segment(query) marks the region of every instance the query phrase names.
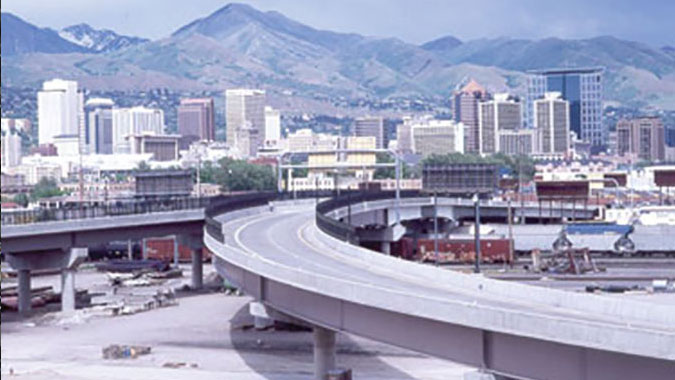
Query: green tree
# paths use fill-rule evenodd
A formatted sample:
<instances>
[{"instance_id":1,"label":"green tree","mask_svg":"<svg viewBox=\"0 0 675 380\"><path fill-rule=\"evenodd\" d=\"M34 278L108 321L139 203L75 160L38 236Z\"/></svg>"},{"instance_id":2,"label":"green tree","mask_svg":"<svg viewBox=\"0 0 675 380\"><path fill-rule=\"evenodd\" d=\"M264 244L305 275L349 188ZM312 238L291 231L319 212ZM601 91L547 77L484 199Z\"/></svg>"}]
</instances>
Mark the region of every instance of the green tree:
<instances>
[{"instance_id":1,"label":"green tree","mask_svg":"<svg viewBox=\"0 0 675 380\"><path fill-rule=\"evenodd\" d=\"M200 171L200 181L203 183L216 183L216 175L217 167L213 165L212 161L207 161L202 164Z\"/></svg>"},{"instance_id":2,"label":"green tree","mask_svg":"<svg viewBox=\"0 0 675 380\"><path fill-rule=\"evenodd\" d=\"M225 158L219 161L219 167L215 173L215 183L220 185L222 191L257 191L274 190L276 187L276 177L274 171L271 166L251 164L243 160L237 160Z\"/></svg>"},{"instance_id":3,"label":"green tree","mask_svg":"<svg viewBox=\"0 0 675 380\"><path fill-rule=\"evenodd\" d=\"M18 193L14 198L14 202L18 204L23 207L25 207L27 206L29 202L29 198L27 194L25 193Z\"/></svg>"},{"instance_id":4,"label":"green tree","mask_svg":"<svg viewBox=\"0 0 675 380\"><path fill-rule=\"evenodd\" d=\"M33 201L40 199L45 198L64 195L65 193L59 189L57 184L55 180L47 177L43 177L35 186L31 192L30 199Z\"/></svg>"},{"instance_id":5,"label":"green tree","mask_svg":"<svg viewBox=\"0 0 675 380\"><path fill-rule=\"evenodd\" d=\"M394 179L396 175L394 167L381 167L376 169L374 175L374 179L388 179L386 178ZM404 161L401 164L401 178L415 178L416 174L414 170L408 165ZM395 159L389 154L384 152L376 153L376 163L394 163Z\"/></svg>"}]
</instances>

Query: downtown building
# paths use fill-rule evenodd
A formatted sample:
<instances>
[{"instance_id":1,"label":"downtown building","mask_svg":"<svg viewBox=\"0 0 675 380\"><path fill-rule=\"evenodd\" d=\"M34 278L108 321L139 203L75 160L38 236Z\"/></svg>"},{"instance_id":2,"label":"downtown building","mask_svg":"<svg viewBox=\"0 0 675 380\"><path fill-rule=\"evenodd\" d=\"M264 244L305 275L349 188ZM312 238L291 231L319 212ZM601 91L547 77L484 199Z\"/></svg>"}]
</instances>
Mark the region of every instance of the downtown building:
<instances>
[{"instance_id":1,"label":"downtown building","mask_svg":"<svg viewBox=\"0 0 675 380\"><path fill-rule=\"evenodd\" d=\"M6 168L15 167L21 164L22 152L21 137L19 134L17 129L13 128L4 129L3 127L1 134L2 135L0 147L1 155L1 164L2 168Z\"/></svg>"},{"instance_id":2,"label":"downtown building","mask_svg":"<svg viewBox=\"0 0 675 380\"><path fill-rule=\"evenodd\" d=\"M78 86L77 82L58 79L43 82L43 88L37 93L38 113L38 141L40 145L53 144L57 136L77 136L82 139L79 144L84 148L84 135L83 94L78 91Z\"/></svg>"},{"instance_id":3,"label":"downtown building","mask_svg":"<svg viewBox=\"0 0 675 380\"><path fill-rule=\"evenodd\" d=\"M230 89L226 91L226 134L227 144L232 148L236 149L239 154L243 157L255 157L258 149L266 139L265 134L265 91L252 89Z\"/></svg>"},{"instance_id":4,"label":"downtown building","mask_svg":"<svg viewBox=\"0 0 675 380\"><path fill-rule=\"evenodd\" d=\"M434 154L464 153L464 136L465 128L462 123L457 123L451 120L428 120L423 122L411 125L411 131L412 149L413 153L418 154L424 157Z\"/></svg>"},{"instance_id":5,"label":"downtown building","mask_svg":"<svg viewBox=\"0 0 675 380\"><path fill-rule=\"evenodd\" d=\"M113 154L126 154L131 153L131 146L129 136L134 135L152 134L157 135L164 135L164 115L162 109L148 108L140 106L139 107L123 108L112 108L112 123L113 131L112 136Z\"/></svg>"},{"instance_id":6,"label":"downtown building","mask_svg":"<svg viewBox=\"0 0 675 380\"><path fill-rule=\"evenodd\" d=\"M454 93L452 103L453 114L455 122L462 123L465 129L464 134L464 150L468 153L478 153L480 149L479 116L479 103L488 100L489 95L485 88L472 79L463 87Z\"/></svg>"},{"instance_id":7,"label":"downtown building","mask_svg":"<svg viewBox=\"0 0 675 380\"><path fill-rule=\"evenodd\" d=\"M536 134L534 130L530 129L521 129L515 130L505 130L499 131L499 152L509 156L516 155L530 155L536 152Z\"/></svg>"},{"instance_id":8,"label":"downtown building","mask_svg":"<svg viewBox=\"0 0 675 380\"><path fill-rule=\"evenodd\" d=\"M92 98L87 100L84 107L86 116L85 123L85 142L86 146L85 151L91 154L113 154L113 131L112 110L114 106L114 102L110 99L104 98Z\"/></svg>"},{"instance_id":9,"label":"downtown building","mask_svg":"<svg viewBox=\"0 0 675 380\"><path fill-rule=\"evenodd\" d=\"M187 149L192 142L199 141L215 141L215 117L214 102L212 98L187 98L181 99L177 111L178 133L182 136L181 145L181 149Z\"/></svg>"},{"instance_id":10,"label":"downtown building","mask_svg":"<svg viewBox=\"0 0 675 380\"><path fill-rule=\"evenodd\" d=\"M376 142L375 147L377 149L382 149L387 147L386 135L384 128L384 122L382 117L369 117L359 117L354 120L352 131L352 135L358 137L367 137L371 136L374 137Z\"/></svg>"},{"instance_id":11,"label":"downtown building","mask_svg":"<svg viewBox=\"0 0 675 380\"><path fill-rule=\"evenodd\" d=\"M280 111L271 107L267 106L264 108L265 114L265 133L264 146L267 148L278 148L281 138L281 118Z\"/></svg>"},{"instance_id":12,"label":"downtown building","mask_svg":"<svg viewBox=\"0 0 675 380\"><path fill-rule=\"evenodd\" d=\"M616 128L616 151L618 155L623 156L629 155L641 160L652 161L663 161L665 157L666 138L664 125L659 117L642 117L629 120L623 119L618 122Z\"/></svg>"},{"instance_id":13,"label":"downtown building","mask_svg":"<svg viewBox=\"0 0 675 380\"><path fill-rule=\"evenodd\" d=\"M571 142L570 133L570 115L569 102L563 99L560 93L556 92L549 92L544 95L544 98L535 100L533 104L533 113L534 129L537 135L537 153L547 156L565 157L569 155Z\"/></svg>"},{"instance_id":14,"label":"downtown building","mask_svg":"<svg viewBox=\"0 0 675 380\"><path fill-rule=\"evenodd\" d=\"M528 71L528 81L526 115L527 126L531 128L535 127L535 101L544 97L546 92L558 92L569 104L569 118L570 130L575 133L577 138L590 143L596 149L607 147L609 136L608 130L603 122L603 84L604 68L561 68L557 69Z\"/></svg>"},{"instance_id":15,"label":"downtown building","mask_svg":"<svg viewBox=\"0 0 675 380\"><path fill-rule=\"evenodd\" d=\"M522 117L521 104L513 97L508 94L495 94L493 99L479 103L478 122L479 126L478 130L479 154L493 154L502 151L500 144L500 134L504 131L513 132L519 130L522 126Z\"/></svg>"}]
</instances>

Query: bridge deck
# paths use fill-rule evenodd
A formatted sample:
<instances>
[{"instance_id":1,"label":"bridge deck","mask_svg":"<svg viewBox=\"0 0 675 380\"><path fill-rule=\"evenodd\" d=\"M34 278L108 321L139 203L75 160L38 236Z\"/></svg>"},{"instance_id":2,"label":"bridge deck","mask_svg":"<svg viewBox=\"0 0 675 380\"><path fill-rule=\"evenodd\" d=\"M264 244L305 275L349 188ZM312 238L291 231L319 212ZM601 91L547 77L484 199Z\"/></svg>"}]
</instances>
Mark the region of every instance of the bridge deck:
<instances>
[{"instance_id":1,"label":"bridge deck","mask_svg":"<svg viewBox=\"0 0 675 380\"><path fill-rule=\"evenodd\" d=\"M338 251L326 244L315 224L313 207L296 207L261 213L231 220L221 217L228 247L251 258L322 277L339 279L365 291L377 293L386 298L388 294L402 294L415 295L426 309L419 312L427 317L434 315L433 309L448 303L469 305L473 308L485 308L508 314L513 312L542 321L549 320L554 321L537 337L551 340L571 344L570 336L583 331L620 331L628 335L646 336L664 343L666 347L674 347L675 331L669 319L664 323L636 318L628 319L623 315L609 313L595 313L591 311L556 306L543 299L527 299L521 294L514 294L512 298L475 289L448 286L444 281L432 281L398 269L375 265L370 261ZM502 320L494 326L494 330L512 333L520 327L517 321ZM558 324L562 330L571 325L582 326L580 330L557 335L553 332ZM436 270L438 278L459 275L442 269L428 268ZM598 337L577 336L571 339L581 341L603 339ZM662 351L656 356L674 358L675 353ZM380 305L394 309L399 305L389 304L384 298ZM535 335L535 328L520 333ZM616 349L608 337L609 350ZM476 326L485 327L480 321L476 321ZM444 316L439 314L438 319L442 320Z\"/></svg>"}]
</instances>

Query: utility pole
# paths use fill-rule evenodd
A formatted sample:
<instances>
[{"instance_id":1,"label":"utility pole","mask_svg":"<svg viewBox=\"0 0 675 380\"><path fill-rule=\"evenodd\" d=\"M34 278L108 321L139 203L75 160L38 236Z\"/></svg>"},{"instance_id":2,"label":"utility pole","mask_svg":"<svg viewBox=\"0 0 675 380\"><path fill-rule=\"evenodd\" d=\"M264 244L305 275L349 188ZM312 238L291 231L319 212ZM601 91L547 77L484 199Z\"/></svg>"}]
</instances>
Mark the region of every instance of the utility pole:
<instances>
[{"instance_id":1,"label":"utility pole","mask_svg":"<svg viewBox=\"0 0 675 380\"><path fill-rule=\"evenodd\" d=\"M438 217L437 204L438 206L437 199L437 192L435 189L434 194L434 244L435 262L436 266L439 266L440 260L439 262L438 229Z\"/></svg>"},{"instance_id":2,"label":"utility pole","mask_svg":"<svg viewBox=\"0 0 675 380\"><path fill-rule=\"evenodd\" d=\"M394 153L395 157L395 161L396 165L395 164L396 184L396 200L395 204L396 216L396 224L400 224L400 188L401 166L401 161L398 154Z\"/></svg>"},{"instance_id":3,"label":"utility pole","mask_svg":"<svg viewBox=\"0 0 675 380\"><path fill-rule=\"evenodd\" d=\"M283 180L282 169L283 157L283 153L279 158L277 164L277 172L278 176L277 177L278 181L277 182L278 193L282 193L283 191L282 184Z\"/></svg>"},{"instance_id":4,"label":"utility pole","mask_svg":"<svg viewBox=\"0 0 675 380\"><path fill-rule=\"evenodd\" d=\"M513 228L512 223L513 225L512 207L511 196L509 196L508 199L508 217L507 215L508 220L508 224L509 246L509 261L511 266L513 266L514 258L514 249L513 232Z\"/></svg>"},{"instance_id":5,"label":"utility pole","mask_svg":"<svg viewBox=\"0 0 675 380\"><path fill-rule=\"evenodd\" d=\"M480 245L480 205L479 201L480 201L479 195L480 194L476 193L473 198L475 211L475 227L474 231L475 243L475 264L474 273L480 273L480 262L481 258Z\"/></svg>"},{"instance_id":6,"label":"utility pole","mask_svg":"<svg viewBox=\"0 0 675 380\"><path fill-rule=\"evenodd\" d=\"M84 194L83 171L83 164L82 153L83 147L81 143L81 139L77 142L79 142L79 177L79 205L80 217L83 217L83 206Z\"/></svg>"},{"instance_id":7,"label":"utility pole","mask_svg":"<svg viewBox=\"0 0 675 380\"><path fill-rule=\"evenodd\" d=\"M202 195L201 188L201 152L198 152L197 157L198 162L197 165L197 188L198 198L201 199L201 193Z\"/></svg>"}]
</instances>

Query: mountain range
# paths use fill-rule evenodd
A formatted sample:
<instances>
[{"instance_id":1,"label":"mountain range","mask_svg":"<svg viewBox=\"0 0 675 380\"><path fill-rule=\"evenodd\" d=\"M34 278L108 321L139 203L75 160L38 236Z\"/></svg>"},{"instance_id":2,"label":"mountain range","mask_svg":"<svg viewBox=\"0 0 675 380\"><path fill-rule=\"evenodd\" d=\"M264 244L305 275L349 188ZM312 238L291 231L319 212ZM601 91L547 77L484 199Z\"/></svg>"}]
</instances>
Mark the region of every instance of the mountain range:
<instances>
[{"instance_id":1,"label":"mountain range","mask_svg":"<svg viewBox=\"0 0 675 380\"><path fill-rule=\"evenodd\" d=\"M671 46L655 48L645 44L606 36L576 40L552 38L537 40L503 38L462 41L450 35L418 46L395 38L381 38L319 30L292 20L277 12L261 12L248 5L230 4L213 13L179 28L168 37L154 41L119 35L111 31L100 31L83 24L66 28L59 32L34 26L10 14L2 13L2 86L36 86L40 81L58 76L76 79L91 89L143 89L164 87L184 90L221 89L236 86L260 87L274 93L317 99L367 97L381 98L414 95L445 97L461 82L472 77L492 91L524 92L527 70L553 67L602 66L606 68L605 97L609 102L639 107L650 106L675 110L675 49Z\"/></svg>"}]
</instances>

